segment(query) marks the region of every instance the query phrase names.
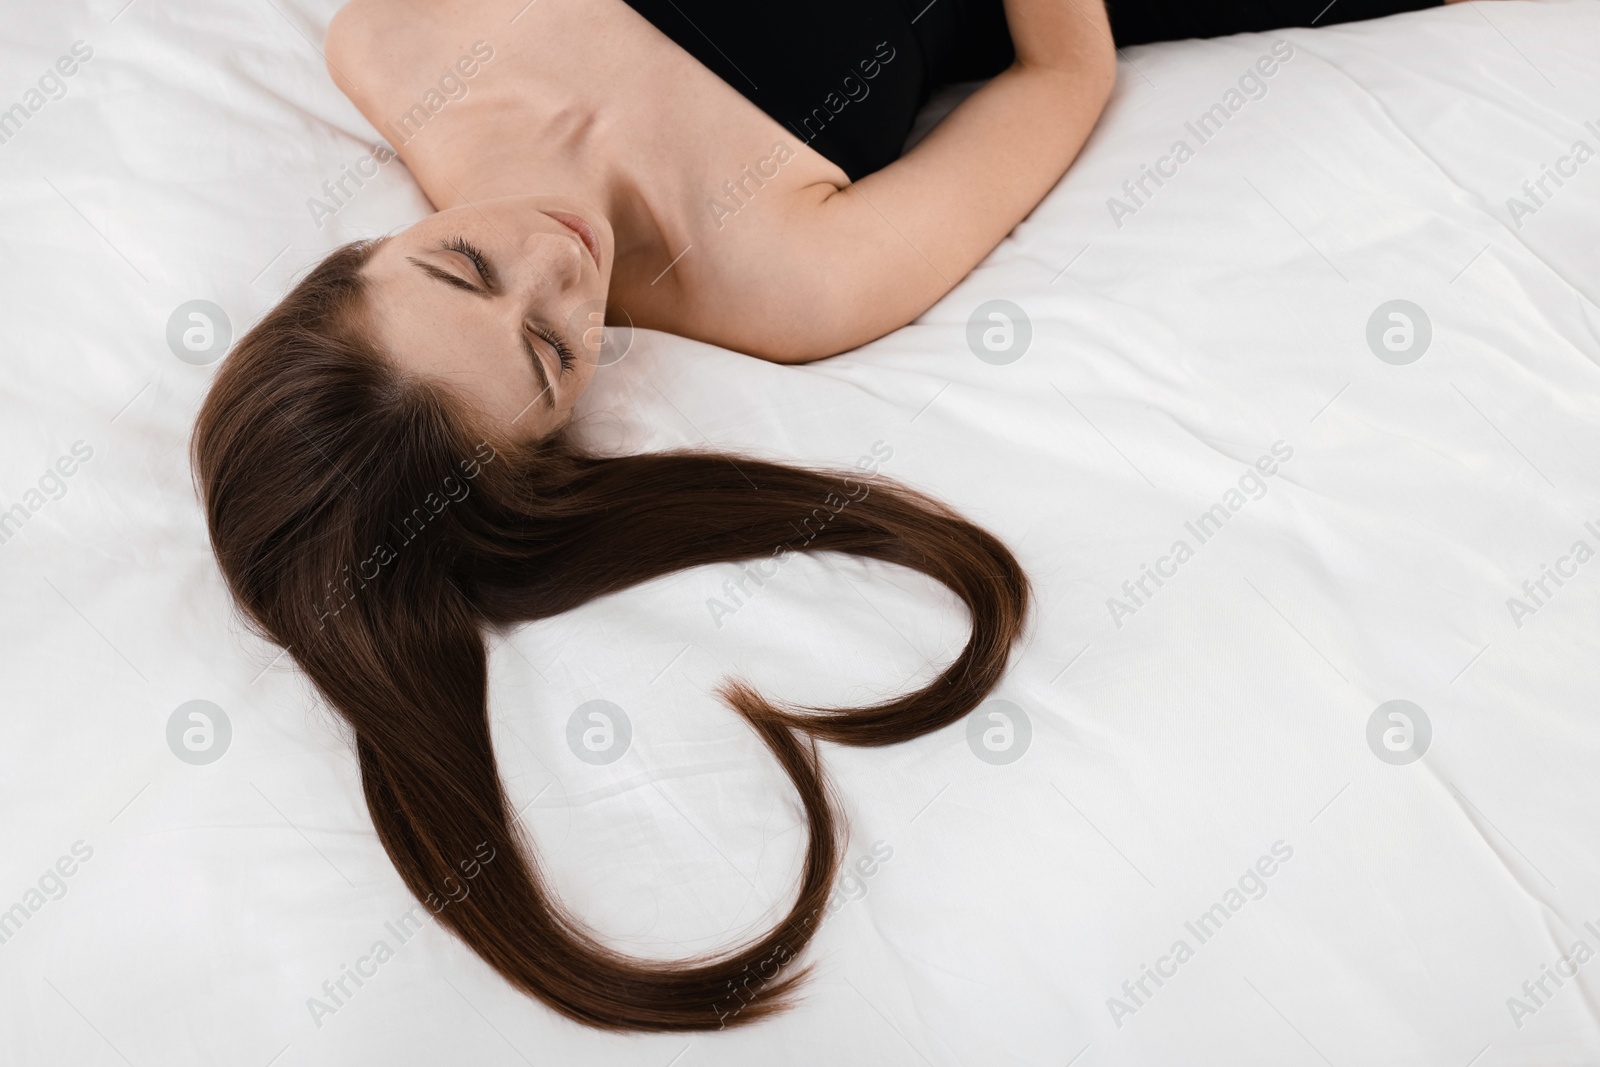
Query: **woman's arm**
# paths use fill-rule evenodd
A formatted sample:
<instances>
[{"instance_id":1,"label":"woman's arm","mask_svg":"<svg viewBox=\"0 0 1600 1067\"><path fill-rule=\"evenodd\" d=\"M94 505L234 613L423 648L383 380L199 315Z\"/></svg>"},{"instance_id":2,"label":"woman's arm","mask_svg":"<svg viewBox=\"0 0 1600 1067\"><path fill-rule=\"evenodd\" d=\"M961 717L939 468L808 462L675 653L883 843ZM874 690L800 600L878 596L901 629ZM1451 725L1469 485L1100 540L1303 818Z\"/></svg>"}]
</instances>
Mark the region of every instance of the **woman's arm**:
<instances>
[{"instance_id":1,"label":"woman's arm","mask_svg":"<svg viewBox=\"0 0 1600 1067\"><path fill-rule=\"evenodd\" d=\"M982 260L1049 192L1077 155L1103 109L1114 83L1116 60L1103 0L1004 0L1016 62L972 94L901 159L855 183L824 193L803 230L786 243L782 253L795 259L788 274L806 281L778 297L791 305L768 320L806 323L772 338L752 353L776 362L809 362L861 345L915 319Z\"/></svg>"}]
</instances>

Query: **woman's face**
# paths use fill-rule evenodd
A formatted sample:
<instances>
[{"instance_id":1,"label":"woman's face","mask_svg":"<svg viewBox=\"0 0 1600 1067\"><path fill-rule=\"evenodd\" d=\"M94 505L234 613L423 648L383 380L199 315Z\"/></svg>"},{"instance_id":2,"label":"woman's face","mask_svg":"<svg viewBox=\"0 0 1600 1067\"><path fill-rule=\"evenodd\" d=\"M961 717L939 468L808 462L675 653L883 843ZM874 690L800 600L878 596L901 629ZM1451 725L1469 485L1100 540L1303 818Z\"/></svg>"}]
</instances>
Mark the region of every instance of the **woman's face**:
<instances>
[{"instance_id":1,"label":"woman's face","mask_svg":"<svg viewBox=\"0 0 1600 1067\"><path fill-rule=\"evenodd\" d=\"M609 222L596 206L564 197L514 195L440 211L385 241L364 267L378 343L407 372L434 377L455 389L514 440L542 437L564 425L595 370L615 242ZM595 249L560 219L592 232Z\"/></svg>"}]
</instances>

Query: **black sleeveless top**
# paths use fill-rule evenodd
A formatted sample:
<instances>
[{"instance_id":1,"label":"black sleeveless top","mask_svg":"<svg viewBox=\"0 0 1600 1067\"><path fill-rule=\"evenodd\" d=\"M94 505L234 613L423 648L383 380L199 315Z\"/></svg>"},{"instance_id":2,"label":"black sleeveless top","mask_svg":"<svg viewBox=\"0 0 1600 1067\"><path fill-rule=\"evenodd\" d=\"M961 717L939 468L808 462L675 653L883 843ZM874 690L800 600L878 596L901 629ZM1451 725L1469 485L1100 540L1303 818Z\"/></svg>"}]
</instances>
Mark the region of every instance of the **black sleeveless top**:
<instances>
[{"instance_id":1,"label":"black sleeveless top","mask_svg":"<svg viewBox=\"0 0 1600 1067\"><path fill-rule=\"evenodd\" d=\"M724 0L624 0L633 9L795 135L841 167L853 182L897 160L917 112L934 90L949 83L993 77L1015 60L1002 0L802 0L782 4L769 0L737 4ZM1112 35L1118 46L1189 37L1206 37L1367 19L1439 4L1440 0L1181 0L1107 0Z\"/></svg>"},{"instance_id":2,"label":"black sleeveless top","mask_svg":"<svg viewBox=\"0 0 1600 1067\"><path fill-rule=\"evenodd\" d=\"M735 5L722 0L626 0L629 6L799 138L842 168L853 182L897 160L917 112L934 90L948 83L992 77L1013 63L1014 55L1001 0L822 0L780 4L770 0Z\"/></svg>"}]
</instances>

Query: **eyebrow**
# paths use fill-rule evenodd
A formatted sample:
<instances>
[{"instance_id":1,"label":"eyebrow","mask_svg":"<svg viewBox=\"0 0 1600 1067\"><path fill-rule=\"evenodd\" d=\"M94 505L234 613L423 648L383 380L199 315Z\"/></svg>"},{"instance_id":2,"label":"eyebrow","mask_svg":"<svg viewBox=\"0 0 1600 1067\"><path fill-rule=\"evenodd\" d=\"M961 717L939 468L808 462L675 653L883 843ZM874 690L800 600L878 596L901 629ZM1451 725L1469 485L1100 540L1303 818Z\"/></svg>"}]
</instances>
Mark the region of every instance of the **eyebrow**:
<instances>
[{"instance_id":1,"label":"eyebrow","mask_svg":"<svg viewBox=\"0 0 1600 1067\"><path fill-rule=\"evenodd\" d=\"M446 284L486 299L492 295L487 288L468 281L452 273L427 262L408 256L407 260L425 274ZM522 344L540 380L542 387L540 398L547 409L554 410L555 398L548 374L526 330L519 331Z\"/></svg>"},{"instance_id":2,"label":"eyebrow","mask_svg":"<svg viewBox=\"0 0 1600 1067\"><path fill-rule=\"evenodd\" d=\"M408 255L407 260L415 266L425 274L454 287L470 292L478 296L486 298L491 295L488 289L484 287L465 280L458 276L434 265Z\"/></svg>"}]
</instances>

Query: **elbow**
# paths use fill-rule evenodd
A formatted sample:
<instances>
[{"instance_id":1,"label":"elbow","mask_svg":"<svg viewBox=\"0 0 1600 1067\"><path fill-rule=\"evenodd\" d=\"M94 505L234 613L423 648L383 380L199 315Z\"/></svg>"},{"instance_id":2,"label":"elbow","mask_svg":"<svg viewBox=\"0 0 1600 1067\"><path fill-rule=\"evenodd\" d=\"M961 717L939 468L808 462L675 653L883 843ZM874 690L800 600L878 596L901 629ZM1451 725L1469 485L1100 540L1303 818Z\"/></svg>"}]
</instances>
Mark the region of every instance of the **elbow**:
<instances>
[{"instance_id":1,"label":"elbow","mask_svg":"<svg viewBox=\"0 0 1600 1067\"><path fill-rule=\"evenodd\" d=\"M744 350L749 354L770 362L784 364L802 364L815 362L854 350L891 332L896 326L880 328L850 328L848 324L835 319L833 324L819 323L804 330L763 337L759 342Z\"/></svg>"},{"instance_id":2,"label":"elbow","mask_svg":"<svg viewBox=\"0 0 1600 1067\"><path fill-rule=\"evenodd\" d=\"M715 342L768 362L782 364L798 364L814 362L836 354L839 350L830 341L823 327L822 316L816 316L813 321L768 321L755 328L742 331L743 335L720 340Z\"/></svg>"},{"instance_id":3,"label":"elbow","mask_svg":"<svg viewBox=\"0 0 1600 1067\"><path fill-rule=\"evenodd\" d=\"M762 327L738 346L740 350L767 361L784 364L811 363L857 349L914 319L921 309L901 308L891 296L874 291L874 287L855 287L836 277L813 293L810 299L796 301L785 308L782 314L768 316Z\"/></svg>"},{"instance_id":4,"label":"elbow","mask_svg":"<svg viewBox=\"0 0 1600 1067\"><path fill-rule=\"evenodd\" d=\"M1098 102L1102 109L1114 90L1117 78L1117 54L1111 42L1107 41L1104 46L1103 53L1097 53L1098 58L1092 72L1091 91L1096 93Z\"/></svg>"},{"instance_id":5,"label":"elbow","mask_svg":"<svg viewBox=\"0 0 1600 1067\"><path fill-rule=\"evenodd\" d=\"M746 349L748 354L772 363L785 364L800 364L811 363L843 353L859 346L872 338L854 342L807 331L807 335L801 336L793 333L762 338L760 342Z\"/></svg>"},{"instance_id":6,"label":"elbow","mask_svg":"<svg viewBox=\"0 0 1600 1067\"><path fill-rule=\"evenodd\" d=\"M1064 95L1076 101L1089 100L1099 109L1109 100L1117 78L1118 54L1110 35L1084 34L1074 49L1058 60L1043 64L1037 63L1017 64L1053 81Z\"/></svg>"},{"instance_id":7,"label":"elbow","mask_svg":"<svg viewBox=\"0 0 1600 1067\"><path fill-rule=\"evenodd\" d=\"M1102 37L1096 36L1085 62L1085 72L1088 90L1095 95L1102 106L1109 98L1115 86L1117 77L1118 55L1115 44L1109 36Z\"/></svg>"},{"instance_id":8,"label":"elbow","mask_svg":"<svg viewBox=\"0 0 1600 1067\"><path fill-rule=\"evenodd\" d=\"M1087 50L1072 67L1055 71L1063 91L1072 98L1080 100L1087 98L1094 104L1097 112L1102 109L1112 94L1117 78L1117 56L1114 46L1108 39Z\"/></svg>"}]
</instances>

